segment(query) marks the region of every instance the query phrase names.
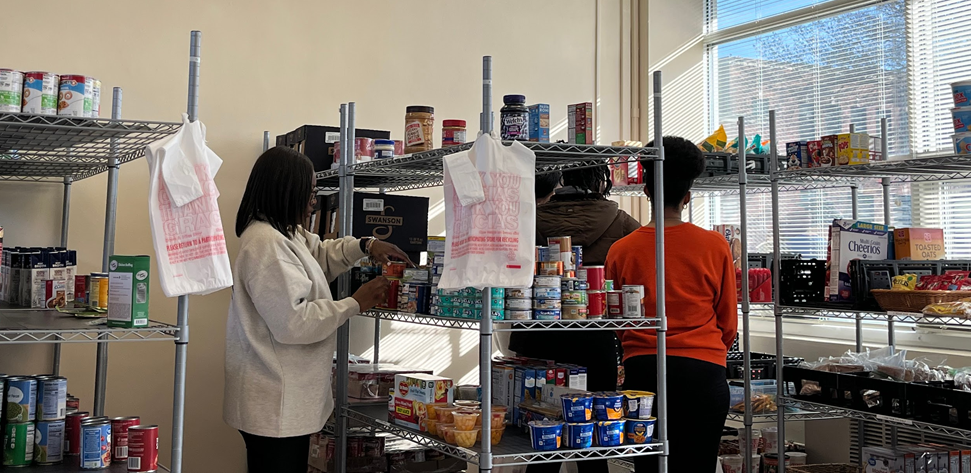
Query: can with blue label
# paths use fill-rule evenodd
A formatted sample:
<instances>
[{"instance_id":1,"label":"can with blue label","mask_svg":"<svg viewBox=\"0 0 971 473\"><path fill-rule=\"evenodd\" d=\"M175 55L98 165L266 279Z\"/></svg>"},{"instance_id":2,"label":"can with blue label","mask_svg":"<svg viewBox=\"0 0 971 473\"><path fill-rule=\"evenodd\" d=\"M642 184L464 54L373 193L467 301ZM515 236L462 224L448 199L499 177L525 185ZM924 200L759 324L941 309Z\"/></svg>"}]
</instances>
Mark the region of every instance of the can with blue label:
<instances>
[{"instance_id":1,"label":"can with blue label","mask_svg":"<svg viewBox=\"0 0 971 473\"><path fill-rule=\"evenodd\" d=\"M65 424L65 420L55 420L53 421L38 421L36 424L34 442L34 462L41 465L47 465L61 463L64 457Z\"/></svg>"},{"instance_id":2,"label":"can with blue label","mask_svg":"<svg viewBox=\"0 0 971 473\"><path fill-rule=\"evenodd\" d=\"M535 320L561 320L561 309L534 309L533 314Z\"/></svg>"},{"instance_id":3,"label":"can with blue label","mask_svg":"<svg viewBox=\"0 0 971 473\"><path fill-rule=\"evenodd\" d=\"M582 266L583 262L582 254L583 252L582 246L577 246L575 245L571 247L573 256L574 263L574 268L578 268Z\"/></svg>"},{"instance_id":4,"label":"can with blue label","mask_svg":"<svg viewBox=\"0 0 971 473\"><path fill-rule=\"evenodd\" d=\"M36 378L37 382L37 401L36 418L37 422L53 420L64 419L66 415L67 385L67 378L60 376L40 376Z\"/></svg>"},{"instance_id":5,"label":"can with blue label","mask_svg":"<svg viewBox=\"0 0 971 473\"><path fill-rule=\"evenodd\" d=\"M93 417L82 422L81 427L81 440L80 467L83 469L103 469L108 467L111 462L111 427L110 420L106 417Z\"/></svg>"},{"instance_id":6,"label":"can with blue label","mask_svg":"<svg viewBox=\"0 0 971 473\"><path fill-rule=\"evenodd\" d=\"M32 422L36 417L37 382L34 378L28 377L7 377L6 410L6 421L11 423Z\"/></svg>"}]
</instances>

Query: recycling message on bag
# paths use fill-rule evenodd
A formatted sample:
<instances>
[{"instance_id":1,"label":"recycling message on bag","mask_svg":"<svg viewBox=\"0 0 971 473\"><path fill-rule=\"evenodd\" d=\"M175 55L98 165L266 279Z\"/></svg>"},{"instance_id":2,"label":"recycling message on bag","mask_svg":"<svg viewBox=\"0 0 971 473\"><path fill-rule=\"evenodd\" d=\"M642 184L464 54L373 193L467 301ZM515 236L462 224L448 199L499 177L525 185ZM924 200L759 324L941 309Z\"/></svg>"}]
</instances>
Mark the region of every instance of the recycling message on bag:
<instances>
[{"instance_id":1,"label":"recycling message on bag","mask_svg":"<svg viewBox=\"0 0 971 473\"><path fill-rule=\"evenodd\" d=\"M470 150L448 156L444 159L444 182L446 233L446 254L444 270L438 287L445 289L496 287L526 287L531 286L535 261L535 197L534 193L535 169L535 154L519 142L507 147L491 135L484 134L478 138Z\"/></svg>"}]
</instances>

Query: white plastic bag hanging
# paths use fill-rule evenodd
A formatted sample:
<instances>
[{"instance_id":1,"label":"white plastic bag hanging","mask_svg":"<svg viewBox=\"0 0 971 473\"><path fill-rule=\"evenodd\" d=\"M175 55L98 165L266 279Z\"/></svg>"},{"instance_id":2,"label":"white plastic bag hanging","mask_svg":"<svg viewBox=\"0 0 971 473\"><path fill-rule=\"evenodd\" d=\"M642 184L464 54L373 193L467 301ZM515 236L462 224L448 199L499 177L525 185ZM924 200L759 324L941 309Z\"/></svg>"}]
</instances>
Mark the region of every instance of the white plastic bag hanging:
<instances>
[{"instance_id":1,"label":"white plastic bag hanging","mask_svg":"<svg viewBox=\"0 0 971 473\"><path fill-rule=\"evenodd\" d=\"M445 266L438 287L445 289L496 287L526 287L531 286L535 261L535 197L534 192L535 170L535 154L518 142L508 147L492 136L485 134L478 137L470 151L458 153L444 160L444 182L446 233L446 251Z\"/></svg>"},{"instance_id":2,"label":"white plastic bag hanging","mask_svg":"<svg viewBox=\"0 0 971 473\"><path fill-rule=\"evenodd\" d=\"M174 135L146 146L146 156L150 172L150 191L149 202L150 220L162 291L169 297L192 294L207 294L233 285L233 278L217 200L219 193L213 179L223 161L205 144L205 127L200 121L190 122L187 115L183 114L183 125Z\"/></svg>"}]
</instances>

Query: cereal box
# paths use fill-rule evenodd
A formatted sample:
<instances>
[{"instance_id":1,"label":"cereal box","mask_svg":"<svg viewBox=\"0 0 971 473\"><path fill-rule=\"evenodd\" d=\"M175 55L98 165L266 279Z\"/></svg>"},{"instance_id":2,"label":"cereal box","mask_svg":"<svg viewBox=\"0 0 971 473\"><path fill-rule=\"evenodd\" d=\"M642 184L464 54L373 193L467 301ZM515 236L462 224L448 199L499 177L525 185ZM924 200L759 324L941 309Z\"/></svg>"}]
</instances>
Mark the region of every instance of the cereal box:
<instances>
[{"instance_id":1,"label":"cereal box","mask_svg":"<svg viewBox=\"0 0 971 473\"><path fill-rule=\"evenodd\" d=\"M529 116L529 141L548 143L550 136L550 108L549 104L536 104L528 106Z\"/></svg>"},{"instance_id":2,"label":"cereal box","mask_svg":"<svg viewBox=\"0 0 971 473\"><path fill-rule=\"evenodd\" d=\"M831 167L837 165L836 157L836 153L838 137L837 135L828 135L820 138L821 144L820 167Z\"/></svg>"},{"instance_id":3,"label":"cereal box","mask_svg":"<svg viewBox=\"0 0 971 473\"><path fill-rule=\"evenodd\" d=\"M808 160L807 167L813 168L814 167L819 167L821 166L820 162L822 150L822 142L819 140L811 140L807 142Z\"/></svg>"},{"instance_id":4,"label":"cereal box","mask_svg":"<svg viewBox=\"0 0 971 473\"><path fill-rule=\"evenodd\" d=\"M568 131L567 142L574 144L595 144L595 131L593 125L593 104L590 102L585 102L568 106Z\"/></svg>"},{"instance_id":5,"label":"cereal box","mask_svg":"<svg viewBox=\"0 0 971 473\"><path fill-rule=\"evenodd\" d=\"M805 168L809 167L808 148L808 141L799 141L797 142L791 142L786 144L787 162L787 169L791 170Z\"/></svg>"},{"instance_id":6,"label":"cereal box","mask_svg":"<svg viewBox=\"0 0 971 473\"><path fill-rule=\"evenodd\" d=\"M869 135L862 133L846 133L837 135L837 147L836 156L838 165L857 165L869 163Z\"/></svg>"},{"instance_id":7,"label":"cereal box","mask_svg":"<svg viewBox=\"0 0 971 473\"><path fill-rule=\"evenodd\" d=\"M735 268L741 270L741 264L742 251L741 240L741 231L739 225L714 225L713 230L722 234L726 239L730 247Z\"/></svg>"},{"instance_id":8,"label":"cereal box","mask_svg":"<svg viewBox=\"0 0 971 473\"><path fill-rule=\"evenodd\" d=\"M888 228L884 225L845 219L835 219L831 227L830 238L830 253L827 262L828 281L827 293L831 302L852 302L855 298L852 292L849 270L850 261L858 259L865 259L878 260L886 259L889 246Z\"/></svg>"},{"instance_id":9,"label":"cereal box","mask_svg":"<svg viewBox=\"0 0 971 473\"><path fill-rule=\"evenodd\" d=\"M937 260L945 258L944 234L943 229L929 228L899 228L894 230L894 244L896 259L901 260Z\"/></svg>"},{"instance_id":10,"label":"cereal box","mask_svg":"<svg viewBox=\"0 0 971 473\"><path fill-rule=\"evenodd\" d=\"M453 403L454 385L452 379L419 373L410 373L395 375L394 418L395 424L427 432L427 404L440 403Z\"/></svg>"}]
</instances>

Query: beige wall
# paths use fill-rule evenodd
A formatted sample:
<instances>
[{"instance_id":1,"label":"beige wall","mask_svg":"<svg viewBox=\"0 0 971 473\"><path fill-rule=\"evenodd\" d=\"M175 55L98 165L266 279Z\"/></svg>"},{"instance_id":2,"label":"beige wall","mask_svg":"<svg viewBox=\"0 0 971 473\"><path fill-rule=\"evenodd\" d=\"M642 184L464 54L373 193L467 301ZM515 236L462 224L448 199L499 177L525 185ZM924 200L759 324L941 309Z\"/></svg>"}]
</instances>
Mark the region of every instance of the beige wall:
<instances>
[{"instance_id":1,"label":"beige wall","mask_svg":"<svg viewBox=\"0 0 971 473\"><path fill-rule=\"evenodd\" d=\"M190 1L138 2L90 1L50 32L40 35L35 21L8 22L0 32L0 67L95 75L104 83L103 116L109 116L111 86L123 86L125 118L177 121L185 108L189 30L203 31L200 117L207 126L210 145L226 162L217 177L224 227L232 234L235 213L249 170L260 150L262 131L285 132L305 123L337 125L340 102L357 101L357 126L389 130L400 139L404 108L410 104L435 105L438 118L465 118L474 132L480 108L481 55L493 55L496 104L504 93L524 93L530 102L551 103L554 124L564 121L567 104L593 100L599 88L601 140L620 138L619 2L607 0L392 1ZM230 295L229 291L190 299L191 340L187 381L186 471L243 471L243 442L221 419L225 319ZM141 415L145 421L160 424L163 463L168 463L174 350L171 343L137 344L118 343L110 346L107 415ZM385 324L382 360L425 366L464 381L475 381L476 335L401 324ZM57 184L30 185L0 182L0 225L5 226L7 245L50 245L59 242L61 186ZM70 225L70 246L79 250L80 271L98 271L101 259L106 178L102 175L74 184ZM147 214L147 168L142 160L121 167L116 252L122 254L152 253ZM81 398L84 410L92 407L95 350L93 345L67 345L63 350L62 373L69 377L70 391ZM0 372L32 373L49 371L50 347L18 347L0 346ZM158 284L153 284L152 318L175 322L175 301L164 298ZM371 347L372 321L354 321L353 352L367 354ZM598 2L600 6L600 78L595 74ZM433 235L444 230L441 214L429 225ZM429 190L432 207L442 199L439 191ZM237 251L237 239L228 239L231 256Z\"/></svg>"}]
</instances>

